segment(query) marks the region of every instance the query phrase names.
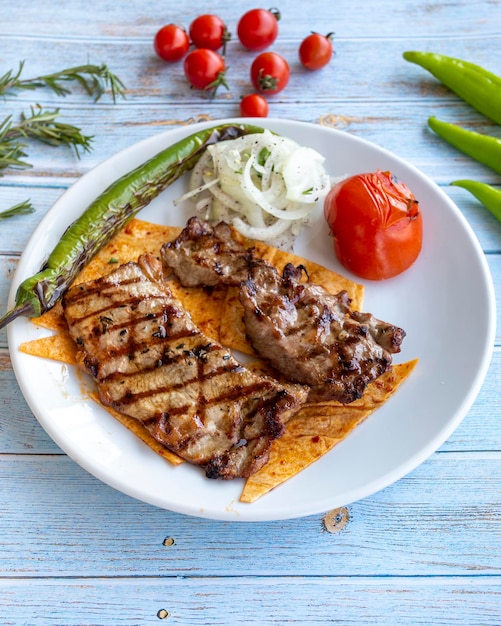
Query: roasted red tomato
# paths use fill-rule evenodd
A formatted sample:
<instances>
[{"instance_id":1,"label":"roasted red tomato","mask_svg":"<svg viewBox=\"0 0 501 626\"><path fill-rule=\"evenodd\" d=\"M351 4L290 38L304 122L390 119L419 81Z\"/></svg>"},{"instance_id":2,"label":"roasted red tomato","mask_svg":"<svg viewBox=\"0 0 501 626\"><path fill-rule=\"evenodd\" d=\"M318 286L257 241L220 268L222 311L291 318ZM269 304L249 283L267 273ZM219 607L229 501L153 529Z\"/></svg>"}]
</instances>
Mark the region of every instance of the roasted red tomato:
<instances>
[{"instance_id":1,"label":"roasted red tomato","mask_svg":"<svg viewBox=\"0 0 501 626\"><path fill-rule=\"evenodd\" d=\"M222 19L215 15L209 14L203 14L194 19L189 28L189 32L191 40L194 46L198 48L204 48L213 50L217 50L222 47L230 38L228 31L225 24Z\"/></svg>"},{"instance_id":2,"label":"roasted red tomato","mask_svg":"<svg viewBox=\"0 0 501 626\"><path fill-rule=\"evenodd\" d=\"M341 181L331 189L325 200L324 207L324 214L334 240L334 249L339 260L344 266L355 274L365 279L380 280L394 277L409 268L418 257L422 246L422 216L416 199L408 187L389 172L378 172L356 175Z\"/></svg>"},{"instance_id":3,"label":"roasted red tomato","mask_svg":"<svg viewBox=\"0 0 501 626\"><path fill-rule=\"evenodd\" d=\"M254 60L251 66L251 80L256 90L265 94L274 94L283 90L289 82L290 74L290 69L286 60L280 55L274 52L265 52L258 55Z\"/></svg>"},{"instance_id":4,"label":"roasted red tomato","mask_svg":"<svg viewBox=\"0 0 501 626\"><path fill-rule=\"evenodd\" d=\"M240 105L240 112L242 117L267 117L268 115L269 108L267 100L261 95L257 94L249 94L242 98Z\"/></svg>"},{"instance_id":5,"label":"roasted red tomato","mask_svg":"<svg viewBox=\"0 0 501 626\"><path fill-rule=\"evenodd\" d=\"M159 57L166 61L171 62L179 61L186 53L189 47L189 39L187 33L180 27L174 24L169 24L162 27L156 34L154 40L154 47L155 51Z\"/></svg>"},{"instance_id":6,"label":"roasted red tomato","mask_svg":"<svg viewBox=\"0 0 501 626\"><path fill-rule=\"evenodd\" d=\"M264 9L253 9L248 11L240 18L237 28L237 34L240 41L245 48L252 51L257 51L265 49L274 42L278 34L278 21L280 18L280 13L275 9L266 10Z\"/></svg>"}]
</instances>

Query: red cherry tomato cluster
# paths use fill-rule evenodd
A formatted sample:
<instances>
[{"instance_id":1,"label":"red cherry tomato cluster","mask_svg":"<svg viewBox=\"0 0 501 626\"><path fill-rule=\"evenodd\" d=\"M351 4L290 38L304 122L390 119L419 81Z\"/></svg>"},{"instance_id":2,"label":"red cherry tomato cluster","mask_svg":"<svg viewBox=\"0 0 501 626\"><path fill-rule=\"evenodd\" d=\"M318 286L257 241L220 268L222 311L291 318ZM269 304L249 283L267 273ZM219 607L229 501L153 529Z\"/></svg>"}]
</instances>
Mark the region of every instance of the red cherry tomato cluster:
<instances>
[{"instance_id":1,"label":"red cherry tomato cluster","mask_svg":"<svg viewBox=\"0 0 501 626\"><path fill-rule=\"evenodd\" d=\"M164 25L156 34L154 40L154 50L160 58L168 62L177 62L184 59L183 66L185 77L193 88L209 91L213 97L220 84L228 88L226 81L226 45L231 37L226 24L218 15L205 14L197 17L191 22L188 31L175 24ZM273 44L278 37L280 14L277 9L267 9L256 8L248 11L242 15L238 22L236 32L241 45L247 50L253 52L260 52L253 60L250 67L250 80L256 92L241 99L240 114L246 117L267 117L269 108L266 97L281 92L288 84L290 77L290 67L288 61L279 53L272 51L262 52ZM312 33L303 40L298 51L299 61L308 70L317 70L328 64L333 52L331 38L333 34L323 35Z\"/></svg>"}]
</instances>

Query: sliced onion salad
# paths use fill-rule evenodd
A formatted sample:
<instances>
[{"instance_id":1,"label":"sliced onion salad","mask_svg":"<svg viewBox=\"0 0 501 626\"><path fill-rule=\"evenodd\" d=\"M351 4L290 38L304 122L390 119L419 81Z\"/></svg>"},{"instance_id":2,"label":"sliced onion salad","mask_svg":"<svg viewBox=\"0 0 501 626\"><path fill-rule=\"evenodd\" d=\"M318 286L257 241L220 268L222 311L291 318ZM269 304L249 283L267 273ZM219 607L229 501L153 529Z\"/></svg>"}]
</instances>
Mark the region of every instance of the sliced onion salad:
<instances>
[{"instance_id":1,"label":"sliced onion salad","mask_svg":"<svg viewBox=\"0 0 501 626\"><path fill-rule=\"evenodd\" d=\"M175 204L190 198L195 201L197 213L205 219L214 223L223 220L232 224L243 236L282 245L290 244L308 220L317 203L325 197L331 187L331 180L323 168L324 157L311 148L300 146L291 139L275 135L266 129L263 133L252 134L210 145L192 171L188 192L176 200Z\"/></svg>"}]
</instances>

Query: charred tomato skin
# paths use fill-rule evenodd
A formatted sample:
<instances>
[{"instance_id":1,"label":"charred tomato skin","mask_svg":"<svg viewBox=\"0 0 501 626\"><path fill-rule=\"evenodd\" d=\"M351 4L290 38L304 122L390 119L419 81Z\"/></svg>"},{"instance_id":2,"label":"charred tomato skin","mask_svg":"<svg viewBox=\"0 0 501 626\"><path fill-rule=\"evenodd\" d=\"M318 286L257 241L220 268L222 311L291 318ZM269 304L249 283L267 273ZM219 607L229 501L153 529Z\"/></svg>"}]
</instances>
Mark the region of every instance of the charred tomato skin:
<instances>
[{"instance_id":1,"label":"charred tomato skin","mask_svg":"<svg viewBox=\"0 0 501 626\"><path fill-rule=\"evenodd\" d=\"M332 187L324 202L324 216L329 226L333 239L336 256L345 267L359 277L370 280L381 280L391 278L400 274L406 270L416 261L422 248L423 230L422 216L417 200L407 185L399 180L389 171L377 171L372 173L360 174L344 179Z\"/></svg>"}]
</instances>

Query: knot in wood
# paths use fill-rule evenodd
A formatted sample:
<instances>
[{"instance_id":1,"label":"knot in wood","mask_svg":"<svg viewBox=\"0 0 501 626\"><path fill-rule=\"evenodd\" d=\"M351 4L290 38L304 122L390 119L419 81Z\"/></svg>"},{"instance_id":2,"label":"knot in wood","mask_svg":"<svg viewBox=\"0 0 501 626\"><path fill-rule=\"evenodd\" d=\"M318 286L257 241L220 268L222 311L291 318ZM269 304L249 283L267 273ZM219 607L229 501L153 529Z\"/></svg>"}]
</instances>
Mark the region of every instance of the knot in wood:
<instances>
[{"instance_id":1,"label":"knot in wood","mask_svg":"<svg viewBox=\"0 0 501 626\"><path fill-rule=\"evenodd\" d=\"M349 520L349 515L347 507L340 507L329 512L325 515L323 520L324 526L326 531L334 534L339 532L343 530Z\"/></svg>"}]
</instances>

